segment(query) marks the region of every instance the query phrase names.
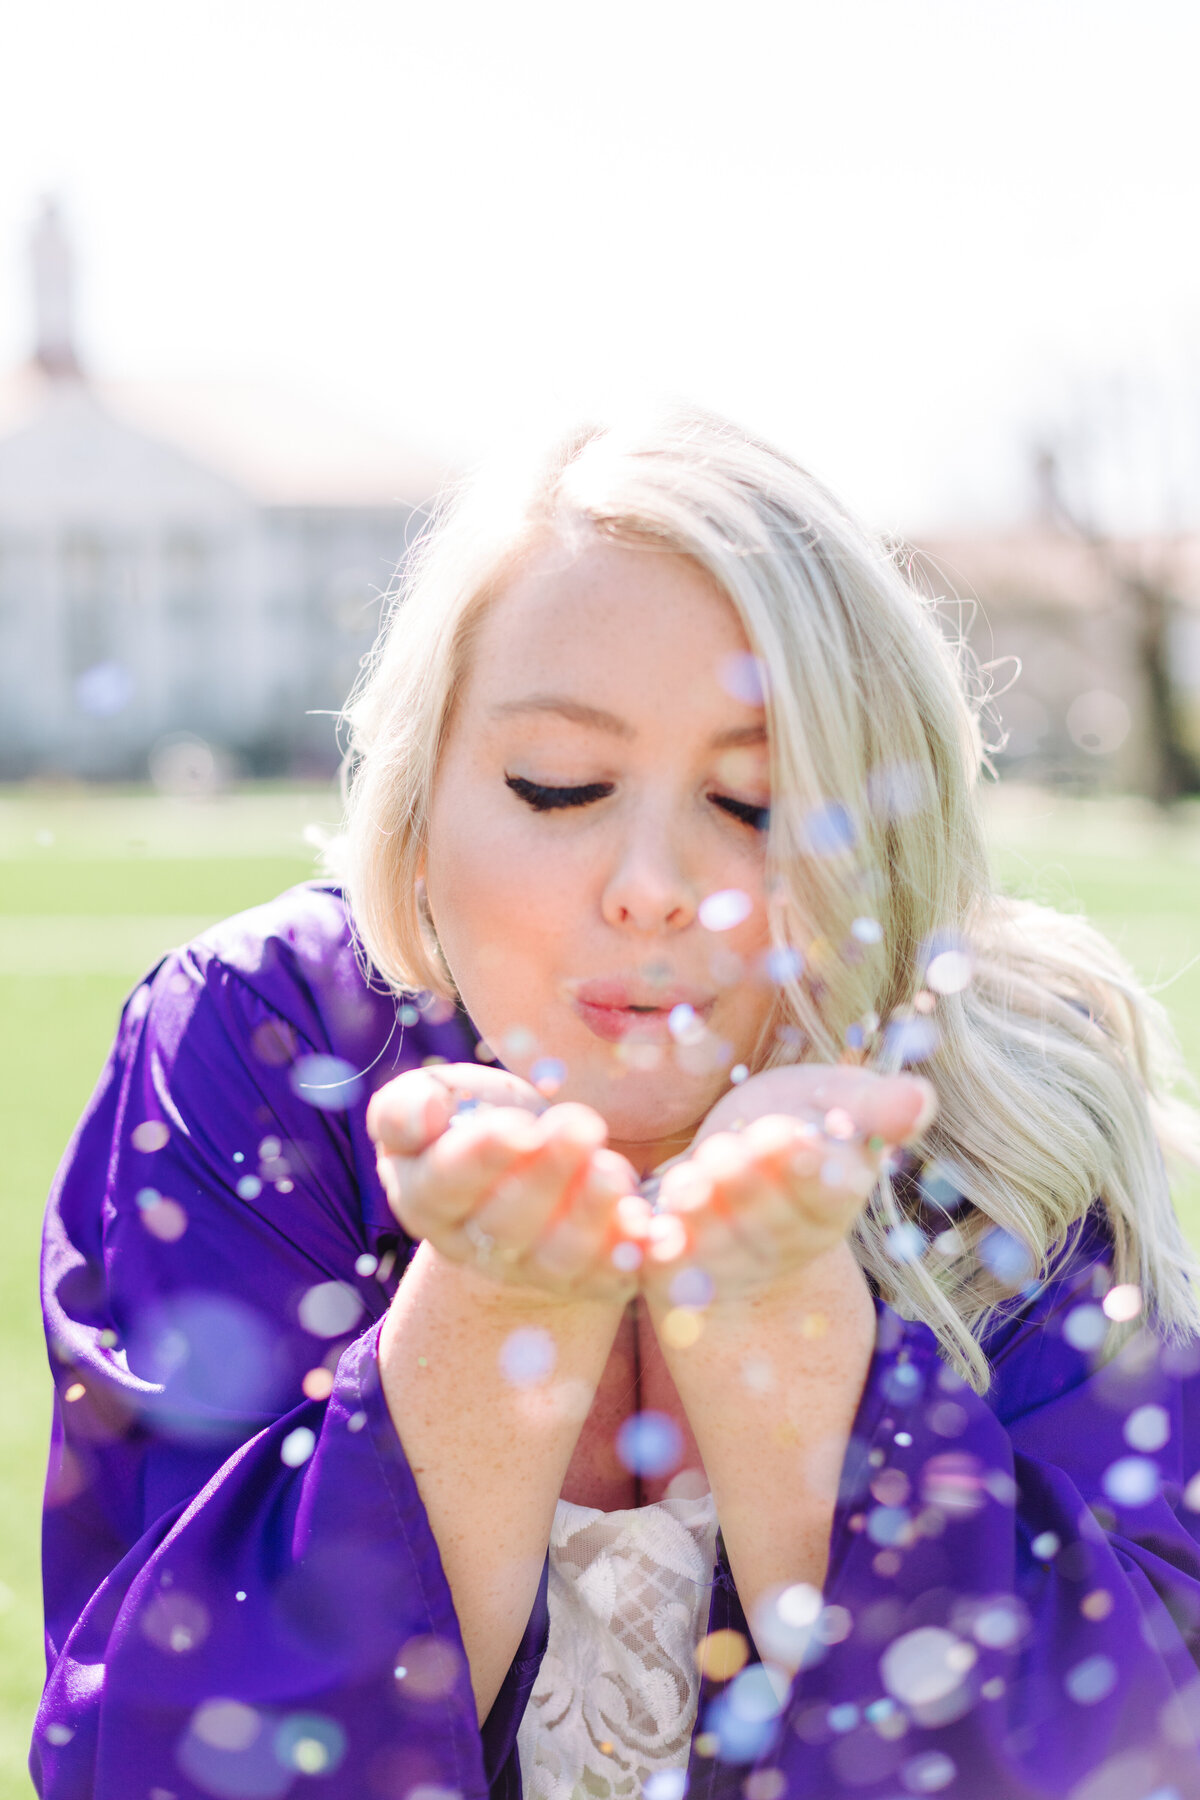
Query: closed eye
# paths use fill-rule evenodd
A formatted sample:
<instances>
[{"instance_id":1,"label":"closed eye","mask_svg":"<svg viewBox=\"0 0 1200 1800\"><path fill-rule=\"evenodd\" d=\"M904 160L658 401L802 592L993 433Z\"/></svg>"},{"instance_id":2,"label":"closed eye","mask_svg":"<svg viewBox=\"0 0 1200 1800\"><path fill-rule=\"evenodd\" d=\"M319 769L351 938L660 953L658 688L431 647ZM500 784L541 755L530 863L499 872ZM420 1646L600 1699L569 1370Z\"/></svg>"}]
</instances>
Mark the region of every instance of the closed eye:
<instances>
[{"instance_id":1,"label":"closed eye","mask_svg":"<svg viewBox=\"0 0 1200 1800\"><path fill-rule=\"evenodd\" d=\"M583 807L609 796L613 791L612 783L594 783L575 786L554 786L536 783L522 777L505 775L505 781L508 788L534 810L538 812ZM731 796L713 793L708 796L715 805L737 821L761 832L769 827L770 807L739 801Z\"/></svg>"},{"instance_id":2,"label":"closed eye","mask_svg":"<svg viewBox=\"0 0 1200 1800\"><path fill-rule=\"evenodd\" d=\"M764 831L768 828L770 815L770 806L758 806L737 800L729 796L711 793L709 797L714 804L734 818L760 831Z\"/></svg>"},{"instance_id":3,"label":"closed eye","mask_svg":"<svg viewBox=\"0 0 1200 1800\"><path fill-rule=\"evenodd\" d=\"M569 787L546 786L515 776L505 775L505 781L508 788L536 812L587 806L613 793L612 783L595 783Z\"/></svg>"}]
</instances>

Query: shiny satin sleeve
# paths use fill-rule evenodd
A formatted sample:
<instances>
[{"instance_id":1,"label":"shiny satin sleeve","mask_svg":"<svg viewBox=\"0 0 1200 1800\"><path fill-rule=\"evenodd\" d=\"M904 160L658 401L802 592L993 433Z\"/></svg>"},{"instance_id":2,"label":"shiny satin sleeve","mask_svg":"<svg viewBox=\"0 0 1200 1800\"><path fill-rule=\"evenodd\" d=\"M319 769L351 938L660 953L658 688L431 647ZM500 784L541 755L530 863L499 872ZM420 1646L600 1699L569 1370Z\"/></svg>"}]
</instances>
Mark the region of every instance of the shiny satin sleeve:
<instances>
[{"instance_id":1,"label":"shiny satin sleeve","mask_svg":"<svg viewBox=\"0 0 1200 1800\"><path fill-rule=\"evenodd\" d=\"M435 1543L381 1391L375 1353L378 1329L408 1253L378 1187L364 1116L369 1090L414 1061L471 1055L460 1024L399 1008L363 977L339 896L314 886L225 925L165 961L126 1005L114 1050L65 1160L47 1211L43 1297L55 1394L44 1534L48 1676L31 1757L35 1786L49 1800L278 1796L311 1778L314 1793L388 1795L424 1784L482 1795L488 1783L462 1642Z\"/></svg>"}]
</instances>

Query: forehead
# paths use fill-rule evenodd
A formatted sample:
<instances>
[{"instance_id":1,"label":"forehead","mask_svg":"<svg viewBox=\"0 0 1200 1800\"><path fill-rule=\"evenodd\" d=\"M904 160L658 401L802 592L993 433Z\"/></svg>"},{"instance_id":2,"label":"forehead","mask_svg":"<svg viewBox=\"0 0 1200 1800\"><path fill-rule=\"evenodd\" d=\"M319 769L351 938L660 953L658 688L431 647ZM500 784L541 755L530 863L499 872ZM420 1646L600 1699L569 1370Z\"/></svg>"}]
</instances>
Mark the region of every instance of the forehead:
<instances>
[{"instance_id":1,"label":"forehead","mask_svg":"<svg viewBox=\"0 0 1200 1800\"><path fill-rule=\"evenodd\" d=\"M515 691L540 689L547 683L606 690L609 701L623 693L629 703L657 699L663 706L684 697L695 707L743 710L722 679L723 666L749 649L739 616L726 594L692 560L667 550L615 543L593 535L574 547L552 542L538 548L488 605L475 636L468 681L476 700L506 699Z\"/></svg>"}]
</instances>

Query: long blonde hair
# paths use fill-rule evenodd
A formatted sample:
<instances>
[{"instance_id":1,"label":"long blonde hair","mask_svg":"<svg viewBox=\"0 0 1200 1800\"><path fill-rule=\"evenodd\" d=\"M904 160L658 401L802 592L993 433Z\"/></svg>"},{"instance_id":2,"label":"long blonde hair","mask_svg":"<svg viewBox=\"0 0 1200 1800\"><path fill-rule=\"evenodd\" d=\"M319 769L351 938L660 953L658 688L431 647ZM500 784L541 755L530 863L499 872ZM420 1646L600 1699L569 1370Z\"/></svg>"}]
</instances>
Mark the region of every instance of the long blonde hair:
<instances>
[{"instance_id":1,"label":"long blonde hair","mask_svg":"<svg viewBox=\"0 0 1200 1800\"><path fill-rule=\"evenodd\" d=\"M1189 1255L1172 1208L1162 1147L1200 1162L1200 1118L1171 1093L1182 1067L1165 1015L1101 936L1084 922L994 892L975 798L984 758L969 662L904 573L901 558L871 537L795 462L723 420L687 411L635 428L582 430L523 478L477 485L448 500L408 559L381 639L348 706L347 815L339 865L368 957L394 989L447 991L447 975L423 926L417 877L435 772L482 611L533 545L587 531L686 556L712 577L737 609L763 678L772 761L768 873L779 982L777 1009L755 1064L863 1059L884 1070L917 1059L939 1094L923 1182L882 1181L856 1230L859 1259L887 1300L934 1330L946 1357L980 1390L990 1379L980 1339L1006 1296L1049 1273L1054 1254L1098 1199L1108 1215L1114 1284L1137 1284L1164 1335L1196 1329Z\"/></svg>"}]
</instances>

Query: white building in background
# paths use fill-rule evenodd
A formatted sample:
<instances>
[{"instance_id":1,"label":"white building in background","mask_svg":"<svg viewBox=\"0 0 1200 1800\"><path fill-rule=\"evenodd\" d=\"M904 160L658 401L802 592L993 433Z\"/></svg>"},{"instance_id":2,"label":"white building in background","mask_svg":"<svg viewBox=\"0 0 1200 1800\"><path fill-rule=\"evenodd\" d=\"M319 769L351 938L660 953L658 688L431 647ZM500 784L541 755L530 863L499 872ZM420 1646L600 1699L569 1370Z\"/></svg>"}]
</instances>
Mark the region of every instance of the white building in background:
<instances>
[{"instance_id":1,"label":"white building in background","mask_svg":"<svg viewBox=\"0 0 1200 1800\"><path fill-rule=\"evenodd\" d=\"M247 384L107 383L89 379L80 365L73 328L71 256L56 210L48 204L32 236L36 340L30 364L0 383L0 779L47 773L127 778L144 775L154 745L185 732L229 751L242 768L259 772L328 770L337 759L329 711L339 708L376 630L378 603L443 472L392 443L285 393Z\"/></svg>"}]
</instances>

